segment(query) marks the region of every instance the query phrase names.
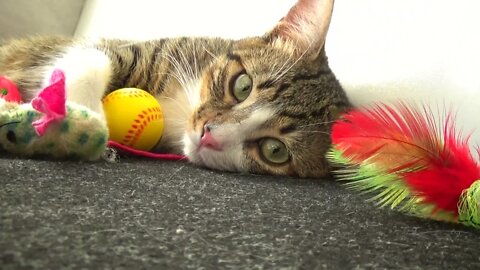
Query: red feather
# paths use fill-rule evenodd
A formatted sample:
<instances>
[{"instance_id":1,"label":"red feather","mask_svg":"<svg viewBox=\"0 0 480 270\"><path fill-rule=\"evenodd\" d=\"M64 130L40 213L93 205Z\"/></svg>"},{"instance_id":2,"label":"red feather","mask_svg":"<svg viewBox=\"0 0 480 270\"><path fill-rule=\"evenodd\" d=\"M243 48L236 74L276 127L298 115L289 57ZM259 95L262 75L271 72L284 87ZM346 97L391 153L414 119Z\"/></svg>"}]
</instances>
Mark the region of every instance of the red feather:
<instances>
[{"instance_id":1,"label":"red feather","mask_svg":"<svg viewBox=\"0 0 480 270\"><path fill-rule=\"evenodd\" d=\"M404 174L406 181L416 195L422 198L425 203L429 203L435 205L438 210L446 210L458 215L458 202L463 191L471 186L476 180L480 180L480 167L471 154L468 143L468 139L462 139L456 134L455 129L450 117L448 117L444 127L444 136L443 134L444 146L438 150L437 155L431 156L429 160L428 165L424 170L409 172Z\"/></svg>"},{"instance_id":2,"label":"red feather","mask_svg":"<svg viewBox=\"0 0 480 270\"><path fill-rule=\"evenodd\" d=\"M378 105L371 109L355 110L348 113L332 127L332 141L337 149L343 151L344 155L356 163L368 161L391 173L395 173L403 177L412 194L421 198L423 202L435 205L436 210L447 210L457 214L457 204L461 194L467 188L476 180L480 179L480 168L472 156L468 146L468 139L461 139L455 132L451 116L447 116L442 132L431 113L425 107L423 111L410 108L401 102L398 106Z\"/></svg>"},{"instance_id":3,"label":"red feather","mask_svg":"<svg viewBox=\"0 0 480 270\"><path fill-rule=\"evenodd\" d=\"M354 110L343 116L343 121L339 121L333 126L332 135L332 141L338 149L343 151L346 156L350 158L355 162L361 162L369 158L371 162L379 163L383 168L389 168L394 171L398 171L404 168L425 165L426 156L433 155L441 146L436 125L432 117L423 117L419 111L410 109L405 104L399 104L398 109L385 105L378 105L371 109L359 110Z\"/></svg>"}]
</instances>

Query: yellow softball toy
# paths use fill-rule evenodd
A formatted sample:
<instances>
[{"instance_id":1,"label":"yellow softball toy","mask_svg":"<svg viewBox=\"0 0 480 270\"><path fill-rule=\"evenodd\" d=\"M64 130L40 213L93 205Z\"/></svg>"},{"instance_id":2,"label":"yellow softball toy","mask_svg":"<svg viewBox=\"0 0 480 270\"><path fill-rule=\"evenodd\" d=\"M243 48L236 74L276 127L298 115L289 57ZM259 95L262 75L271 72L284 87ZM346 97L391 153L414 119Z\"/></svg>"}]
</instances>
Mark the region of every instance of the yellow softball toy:
<instances>
[{"instance_id":1,"label":"yellow softball toy","mask_svg":"<svg viewBox=\"0 0 480 270\"><path fill-rule=\"evenodd\" d=\"M143 90L135 88L123 88L112 92L103 99L103 106L109 131L110 139L121 144L140 150L149 151L159 142L163 132L164 124L163 114L161 110L160 105L156 99L150 94Z\"/></svg>"}]
</instances>

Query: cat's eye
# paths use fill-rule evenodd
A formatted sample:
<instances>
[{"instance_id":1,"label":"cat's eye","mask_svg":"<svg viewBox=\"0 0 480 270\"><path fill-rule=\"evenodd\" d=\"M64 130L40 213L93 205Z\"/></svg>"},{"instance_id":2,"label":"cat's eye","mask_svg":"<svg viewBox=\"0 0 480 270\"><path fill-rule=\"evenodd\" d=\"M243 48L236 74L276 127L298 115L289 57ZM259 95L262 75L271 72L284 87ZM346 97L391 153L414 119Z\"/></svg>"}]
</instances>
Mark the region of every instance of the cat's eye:
<instances>
[{"instance_id":1,"label":"cat's eye","mask_svg":"<svg viewBox=\"0 0 480 270\"><path fill-rule=\"evenodd\" d=\"M266 138L259 141L259 146L260 152L263 158L267 161L276 164L282 164L288 161L289 159L289 154L287 149L284 143L279 140L272 138Z\"/></svg>"},{"instance_id":2,"label":"cat's eye","mask_svg":"<svg viewBox=\"0 0 480 270\"><path fill-rule=\"evenodd\" d=\"M253 84L252 78L247 74L245 73L241 73L235 80L232 87L232 93L235 98L238 102L242 102L247 99L250 94L252 90Z\"/></svg>"}]
</instances>

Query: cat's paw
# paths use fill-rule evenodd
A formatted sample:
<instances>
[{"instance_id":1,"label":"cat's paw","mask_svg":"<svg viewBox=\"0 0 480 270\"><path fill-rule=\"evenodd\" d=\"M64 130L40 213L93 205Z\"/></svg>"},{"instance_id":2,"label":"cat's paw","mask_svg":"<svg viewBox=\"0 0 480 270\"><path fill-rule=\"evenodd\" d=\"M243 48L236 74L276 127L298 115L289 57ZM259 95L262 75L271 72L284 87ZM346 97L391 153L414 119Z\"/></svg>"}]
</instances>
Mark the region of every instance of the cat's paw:
<instances>
[{"instance_id":1,"label":"cat's paw","mask_svg":"<svg viewBox=\"0 0 480 270\"><path fill-rule=\"evenodd\" d=\"M72 47L61 57L57 61L52 67L52 70L59 69L63 71L65 75L66 81L67 101L82 105L98 113L103 119L103 106L101 101L111 78L113 69L111 61L105 53L96 49L78 46ZM48 85L47 81L43 82Z\"/></svg>"}]
</instances>

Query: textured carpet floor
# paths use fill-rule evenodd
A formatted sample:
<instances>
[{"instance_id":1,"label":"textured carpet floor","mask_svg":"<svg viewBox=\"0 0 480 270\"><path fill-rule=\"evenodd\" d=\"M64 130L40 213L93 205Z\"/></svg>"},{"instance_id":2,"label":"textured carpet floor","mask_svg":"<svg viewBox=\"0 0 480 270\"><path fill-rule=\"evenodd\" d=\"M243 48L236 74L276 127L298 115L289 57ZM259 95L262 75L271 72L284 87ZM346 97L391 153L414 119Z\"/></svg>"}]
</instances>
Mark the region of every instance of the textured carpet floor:
<instances>
[{"instance_id":1,"label":"textured carpet floor","mask_svg":"<svg viewBox=\"0 0 480 270\"><path fill-rule=\"evenodd\" d=\"M363 197L346 190L333 181L316 181L277 177L242 175L211 171L176 162L161 162L148 160L122 159L120 163L99 163L57 162L0 158L0 269L64 269L68 268L181 269L264 269L380 269L384 268L433 269L480 269L479 232L456 225L423 220L384 209L377 209Z\"/></svg>"}]
</instances>

